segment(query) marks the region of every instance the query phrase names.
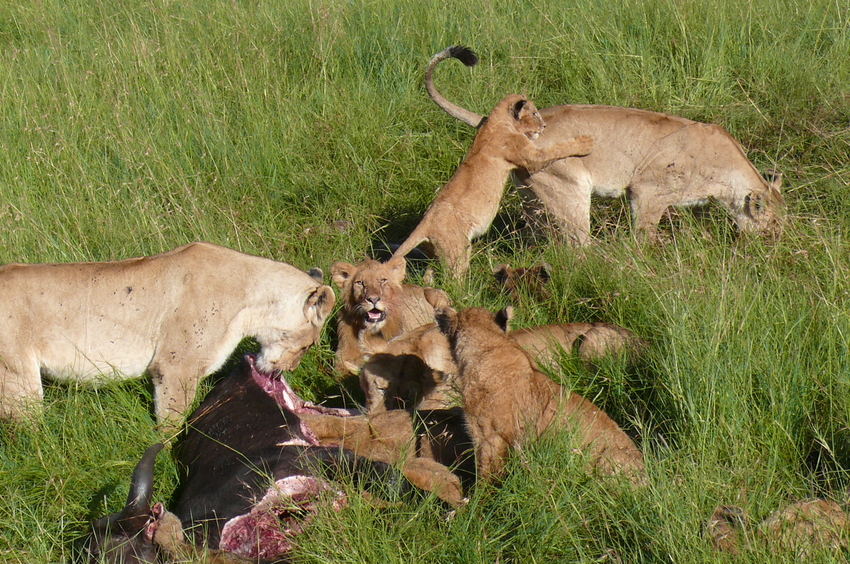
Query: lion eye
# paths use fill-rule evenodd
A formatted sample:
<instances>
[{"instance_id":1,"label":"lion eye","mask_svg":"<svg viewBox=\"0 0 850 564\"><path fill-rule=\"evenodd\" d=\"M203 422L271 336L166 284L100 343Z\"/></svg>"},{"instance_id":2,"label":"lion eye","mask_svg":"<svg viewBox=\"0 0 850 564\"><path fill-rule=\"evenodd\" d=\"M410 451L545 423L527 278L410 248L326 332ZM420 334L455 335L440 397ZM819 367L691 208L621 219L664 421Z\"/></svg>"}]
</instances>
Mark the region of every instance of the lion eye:
<instances>
[{"instance_id":1,"label":"lion eye","mask_svg":"<svg viewBox=\"0 0 850 564\"><path fill-rule=\"evenodd\" d=\"M354 282L355 285L359 287L364 287L365 285L364 281L360 280L358 280Z\"/></svg>"},{"instance_id":2,"label":"lion eye","mask_svg":"<svg viewBox=\"0 0 850 564\"><path fill-rule=\"evenodd\" d=\"M383 278L379 280L381 285L387 285L385 284L389 281L385 278Z\"/></svg>"}]
</instances>

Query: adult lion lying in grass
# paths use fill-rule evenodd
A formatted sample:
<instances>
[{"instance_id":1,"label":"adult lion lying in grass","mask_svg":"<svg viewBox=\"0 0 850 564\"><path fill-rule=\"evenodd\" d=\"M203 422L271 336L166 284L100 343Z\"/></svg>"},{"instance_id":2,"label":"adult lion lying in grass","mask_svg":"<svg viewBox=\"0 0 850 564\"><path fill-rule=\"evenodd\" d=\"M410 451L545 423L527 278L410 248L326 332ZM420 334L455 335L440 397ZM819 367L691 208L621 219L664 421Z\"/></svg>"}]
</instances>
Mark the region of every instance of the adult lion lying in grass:
<instances>
[{"instance_id":1,"label":"adult lion lying in grass","mask_svg":"<svg viewBox=\"0 0 850 564\"><path fill-rule=\"evenodd\" d=\"M119 380L150 373L154 381L155 412L159 423L179 419L192 401L200 379L221 367L243 337L253 336L262 348L256 363L266 371L295 369L305 351L318 339L322 325L335 303L334 291L293 266L206 243L192 243L159 255L113 262L62 264L12 264L0 267L0 317L5 321L0 337L0 417L22 419L28 406L42 400L41 372L58 380L87 381Z\"/></svg>"},{"instance_id":2,"label":"adult lion lying in grass","mask_svg":"<svg viewBox=\"0 0 850 564\"><path fill-rule=\"evenodd\" d=\"M510 307L496 315L484 309L471 308L458 313L448 308L437 315L438 324L449 340L454 359L458 366L458 382L470 431L475 447L478 479L496 479L503 469L510 449L520 447L525 443L538 437L554 424L575 431L580 450L586 453L593 467L607 473L622 472L637 484L645 480L643 457L633 442L607 414L579 395L565 390L536 369L529 355L504 333L511 314Z\"/></svg>"},{"instance_id":3,"label":"adult lion lying in grass","mask_svg":"<svg viewBox=\"0 0 850 564\"><path fill-rule=\"evenodd\" d=\"M342 307L338 321L338 343L336 353L336 371L343 375L358 374L364 361L363 346L371 348L419 327L433 322L435 307L450 306L450 300L442 290L405 284L406 262L402 256L383 263L372 259L368 259L356 265L345 262L335 262L331 268L332 281L341 289Z\"/></svg>"},{"instance_id":4,"label":"adult lion lying in grass","mask_svg":"<svg viewBox=\"0 0 850 564\"><path fill-rule=\"evenodd\" d=\"M496 216L505 186L511 171L518 168L536 171L556 160L568 157L588 155L593 144L591 138L583 135L550 144L536 142L546 125L532 102L520 95L508 95L497 104L481 127L465 159L447 184L442 188L416 228L394 253L393 257L403 257L421 243L427 241L434 252L446 265L456 279L464 276L468 269L471 257L471 240L485 233Z\"/></svg>"},{"instance_id":5,"label":"adult lion lying in grass","mask_svg":"<svg viewBox=\"0 0 850 564\"><path fill-rule=\"evenodd\" d=\"M635 229L652 237L663 214L669 206L693 206L715 199L732 215L740 231L756 231L776 236L780 232L784 200L780 192L781 176L777 175L765 180L746 157L740 145L722 127L655 112L627 108L592 105L564 105L541 109L540 113L547 126L538 143L558 143L584 133L592 133L594 140L593 152L585 158L556 161L540 170L526 168L527 173L520 174L519 183L529 187L566 236L579 245L590 243L590 207L592 194L609 197L629 195ZM433 57L426 71L425 82L429 95L435 103L452 116L474 127L482 127L484 117L451 103L436 90L432 77L435 67L446 58L457 58L470 67L477 63L477 56L468 48L456 46L445 49Z\"/></svg>"}]
</instances>

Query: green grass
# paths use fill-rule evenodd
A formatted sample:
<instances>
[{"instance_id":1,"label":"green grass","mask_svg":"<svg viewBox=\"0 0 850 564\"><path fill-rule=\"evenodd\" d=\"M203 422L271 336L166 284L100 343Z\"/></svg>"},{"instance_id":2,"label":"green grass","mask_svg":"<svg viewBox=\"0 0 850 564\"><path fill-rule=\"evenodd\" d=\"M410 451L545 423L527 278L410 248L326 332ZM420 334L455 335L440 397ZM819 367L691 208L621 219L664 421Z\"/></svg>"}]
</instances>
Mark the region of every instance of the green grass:
<instances>
[{"instance_id":1,"label":"green grass","mask_svg":"<svg viewBox=\"0 0 850 564\"><path fill-rule=\"evenodd\" d=\"M511 460L511 472L499 488L482 486L451 520L433 500L380 509L356 497L346 511L325 514L300 543L298 562L538 562L571 561L675 562L722 561L702 535L702 524L717 504L739 504L758 520L786 502L815 494L845 501L850 455L850 39L850 7L832 0L788 1L465 2L449 4L408 1L66 1L44 0L0 4L0 262L106 260L160 252L198 238L310 268L363 258L374 241L401 240L460 161L475 132L439 111L423 92L422 73L430 55L451 44L468 44L483 57L474 71L452 62L442 65L435 81L448 98L482 114L507 92L526 92L541 106L570 102L636 106L722 124L744 144L757 168L784 171L789 224L779 243L737 238L723 213L679 214L668 227L671 243L656 248L633 241L622 201L599 201L593 218L600 242L580 252L511 231L521 218L516 196L509 191L500 229L478 242L469 281L444 285L457 304L501 307L509 301L495 289L489 271L501 261L523 266L544 259L554 267L553 298L542 303L529 296L519 299L517 327L550 322L605 320L624 325L652 342L646 357L636 368L611 361L592 371L567 358L551 375L595 400L637 435L646 454L652 486L640 492L587 479L563 437L547 437ZM147 445L159 439L153 428L149 385L139 382L99 388L48 385L44 418L25 426L0 425L0 562L67 562L90 519L122 506L132 468ZM340 393L329 374L333 344L329 334L291 378L308 398ZM163 455L157 463L156 499L167 501L178 480L173 462ZM740 561L789 561L793 554L771 554L757 541Z\"/></svg>"}]
</instances>

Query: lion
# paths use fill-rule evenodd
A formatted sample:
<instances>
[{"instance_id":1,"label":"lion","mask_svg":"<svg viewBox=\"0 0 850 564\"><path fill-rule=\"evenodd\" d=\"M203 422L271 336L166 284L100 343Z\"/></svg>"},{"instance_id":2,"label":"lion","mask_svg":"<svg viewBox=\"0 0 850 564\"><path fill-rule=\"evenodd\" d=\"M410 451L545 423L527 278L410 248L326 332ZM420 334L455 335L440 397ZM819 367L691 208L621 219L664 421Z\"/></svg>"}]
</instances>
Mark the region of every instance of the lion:
<instances>
[{"instance_id":1,"label":"lion","mask_svg":"<svg viewBox=\"0 0 850 564\"><path fill-rule=\"evenodd\" d=\"M552 299L552 294L548 286L551 279L551 266L547 263L542 263L534 266L514 268L507 264L500 264L493 270L493 274L502 291L507 294L514 300L520 299L523 292L531 294L542 300Z\"/></svg>"},{"instance_id":2,"label":"lion","mask_svg":"<svg viewBox=\"0 0 850 564\"><path fill-rule=\"evenodd\" d=\"M147 372L153 377L155 413L158 423L172 426L192 403L199 380L220 368L242 339L253 336L262 348L256 363L265 372L294 370L305 351L315 343L336 299L332 289L304 272L288 264L245 254L205 242L195 242L158 255L118 261L62 264L10 264L0 268L0 316L5 322L0 338L0 417L22 420L30 406L43 400L42 374L58 380L86 382L129 379Z\"/></svg>"},{"instance_id":3,"label":"lion","mask_svg":"<svg viewBox=\"0 0 850 564\"><path fill-rule=\"evenodd\" d=\"M394 253L392 257L403 257L426 240L430 248L445 264L456 279L462 278L467 272L471 257L471 240L485 233L496 216L505 186L511 171L520 168L530 171L536 171L559 159L587 155L594 144L586 134L552 144L539 144L535 141L545 129L546 124L531 101L520 95L509 95L502 99L494 108L478 132L466 157L448 183L444 185L416 228Z\"/></svg>"},{"instance_id":4,"label":"lion","mask_svg":"<svg viewBox=\"0 0 850 564\"><path fill-rule=\"evenodd\" d=\"M335 262L331 268L332 280L341 291L342 308L338 317L338 343L336 353L335 370L343 376L359 374L364 358L363 347L377 346L421 326L433 322L435 307L450 306L450 299L442 290L405 284L406 262L402 256L383 263L373 259L368 259L356 265L345 262Z\"/></svg>"},{"instance_id":5,"label":"lion","mask_svg":"<svg viewBox=\"0 0 850 564\"><path fill-rule=\"evenodd\" d=\"M608 197L629 196L635 230L654 240L659 221L669 206L699 206L711 200L717 201L730 213L740 232L756 231L774 237L780 235L785 201L780 191L782 175L772 172L764 179L746 156L740 144L721 126L702 123L666 114L636 109L596 105L564 105L540 109L540 114L548 126L537 142L552 144L592 131L594 138L593 152L581 159L558 160L539 170L527 169L518 173L518 183L528 187L566 237L578 246L590 243L590 207L592 194ZM477 56L466 47L453 46L435 55L429 63L425 76L426 88L432 100L451 116L476 128L486 126L484 118L449 101L439 93L433 83L433 73L436 66L445 59L456 58L469 67L477 64Z\"/></svg>"},{"instance_id":6,"label":"lion","mask_svg":"<svg viewBox=\"0 0 850 564\"><path fill-rule=\"evenodd\" d=\"M578 323L553 324L513 330L508 333L509 337L533 357L536 363L543 365L551 365L556 361L561 351L571 352L586 363L592 363L607 355L618 354L637 355L646 347L646 343L629 330L614 324L602 322Z\"/></svg>"},{"instance_id":7,"label":"lion","mask_svg":"<svg viewBox=\"0 0 850 564\"><path fill-rule=\"evenodd\" d=\"M529 354L507 336L506 329L513 310L508 308L495 315L483 308L470 308L458 313L449 307L438 312L437 323L449 340L453 357L458 367L457 379L475 451L478 478L487 481L497 479L503 472L509 450L517 448L538 437L552 426L564 427L576 433L580 451L587 454L593 467L605 473L621 473L637 484L645 482L645 472L642 453L625 433L606 413L578 394L565 390L537 369Z\"/></svg>"},{"instance_id":8,"label":"lion","mask_svg":"<svg viewBox=\"0 0 850 564\"><path fill-rule=\"evenodd\" d=\"M808 499L791 503L775 511L754 527L744 510L735 506L718 506L705 526L704 534L717 550L736 555L746 546L748 540L757 537L764 541L772 551L796 550L802 560L808 560L814 552L825 550L836 553L847 549L850 518L840 505L833 501L822 499Z\"/></svg>"}]
</instances>

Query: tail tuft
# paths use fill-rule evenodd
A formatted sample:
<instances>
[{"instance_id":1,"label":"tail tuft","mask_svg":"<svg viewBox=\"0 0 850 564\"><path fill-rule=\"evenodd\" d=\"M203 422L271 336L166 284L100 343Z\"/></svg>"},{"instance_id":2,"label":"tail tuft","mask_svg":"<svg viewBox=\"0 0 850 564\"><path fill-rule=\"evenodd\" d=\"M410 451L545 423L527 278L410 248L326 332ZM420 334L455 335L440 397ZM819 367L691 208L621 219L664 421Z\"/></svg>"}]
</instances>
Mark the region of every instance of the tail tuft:
<instances>
[{"instance_id":1,"label":"tail tuft","mask_svg":"<svg viewBox=\"0 0 850 564\"><path fill-rule=\"evenodd\" d=\"M478 57L476 53L466 46L451 46L447 49L449 57L455 58L461 61L466 66L470 67L475 66L478 62Z\"/></svg>"}]
</instances>

